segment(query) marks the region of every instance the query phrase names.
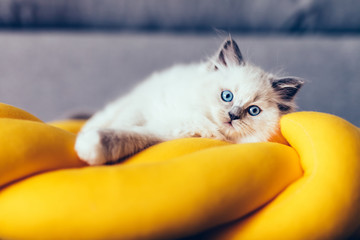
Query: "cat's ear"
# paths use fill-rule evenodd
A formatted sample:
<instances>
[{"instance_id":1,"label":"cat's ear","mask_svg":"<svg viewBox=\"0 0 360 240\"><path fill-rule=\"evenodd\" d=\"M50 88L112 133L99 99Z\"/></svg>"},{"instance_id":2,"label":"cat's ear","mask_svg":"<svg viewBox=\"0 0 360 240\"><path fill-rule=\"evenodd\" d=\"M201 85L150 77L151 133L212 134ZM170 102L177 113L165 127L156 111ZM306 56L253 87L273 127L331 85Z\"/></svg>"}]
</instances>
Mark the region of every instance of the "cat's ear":
<instances>
[{"instance_id":1,"label":"cat's ear","mask_svg":"<svg viewBox=\"0 0 360 240\"><path fill-rule=\"evenodd\" d=\"M230 37L224 41L214 58L212 60L212 67L215 71L216 70L221 66L225 66L226 67L232 65L244 65L245 63L239 48L236 42Z\"/></svg>"},{"instance_id":2,"label":"cat's ear","mask_svg":"<svg viewBox=\"0 0 360 240\"><path fill-rule=\"evenodd\" d=\"M302 79L294 77L287 77L283 78L272 80L272 86L276 93L279 95L281 99L285 101L289 101L293 100L294 97L298 91L302 86L305 83Z\"/></svg>"}]
</instances>

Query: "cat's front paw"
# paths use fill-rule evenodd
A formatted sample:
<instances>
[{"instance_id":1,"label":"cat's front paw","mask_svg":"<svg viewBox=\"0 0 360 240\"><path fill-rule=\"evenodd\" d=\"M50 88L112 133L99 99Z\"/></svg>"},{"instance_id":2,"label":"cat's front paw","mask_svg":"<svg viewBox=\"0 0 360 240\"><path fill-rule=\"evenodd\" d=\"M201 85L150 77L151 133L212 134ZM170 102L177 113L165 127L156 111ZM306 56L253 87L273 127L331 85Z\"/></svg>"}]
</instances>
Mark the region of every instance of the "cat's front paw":
<instances>
[{"instance_id":1,"label":"cat's front paw","mask_svg":"<svg viewBox=\"0 0 360 240\"><path fill-rule=\"evenodd\" d=\"M173 131L173 135L183 137L193 137L208 138L220 140L226 140L225 136L219 131L217 126L205 120L201 121L203 122L194 122L190 125L188 126L184 126L184 127L180 129L176 129Z\"/></svg>"},{"instance_id":2,"label":"cat's front paw","mask_svg":"<svg viewBox=\"0 0 360 240\"><path fill-rule=\"evenodd\" d=\"M101 137L98 131L96 130L87 130L89 131L80 132L77 137L75 145L75 150L77 153L79 158L90 165L102 165L106 163L106 159L105 156L101 142Z\"/></svg>"}]
</instances>

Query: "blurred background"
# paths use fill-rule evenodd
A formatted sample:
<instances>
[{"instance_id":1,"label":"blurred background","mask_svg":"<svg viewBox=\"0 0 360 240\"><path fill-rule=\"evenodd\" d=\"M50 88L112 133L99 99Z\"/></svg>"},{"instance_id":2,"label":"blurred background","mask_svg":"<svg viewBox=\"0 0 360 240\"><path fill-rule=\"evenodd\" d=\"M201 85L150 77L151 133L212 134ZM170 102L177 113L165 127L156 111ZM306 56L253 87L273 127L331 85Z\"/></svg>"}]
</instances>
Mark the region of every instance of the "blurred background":
<instances>
[{"instance_id":1,"label":"blurred background","mask_svg":"<svg viewBox=\"0 0 360 240\"><path fill-rule=\"evenodd\" d=\"M308 81L296 98L301 110L326 112L340 116L360 127L360 13L360 0L224 0L220 1L210 0L62 0L0 0L0 101L27 110L45 121L60 119L78 112L93 112L100 109L109 101L127 92L140 81L154 71L161 70L174 64L203 60L212 55L230 32L239 45L245 58L268 71L301 77Z\"/></svg>"}]
</instances>

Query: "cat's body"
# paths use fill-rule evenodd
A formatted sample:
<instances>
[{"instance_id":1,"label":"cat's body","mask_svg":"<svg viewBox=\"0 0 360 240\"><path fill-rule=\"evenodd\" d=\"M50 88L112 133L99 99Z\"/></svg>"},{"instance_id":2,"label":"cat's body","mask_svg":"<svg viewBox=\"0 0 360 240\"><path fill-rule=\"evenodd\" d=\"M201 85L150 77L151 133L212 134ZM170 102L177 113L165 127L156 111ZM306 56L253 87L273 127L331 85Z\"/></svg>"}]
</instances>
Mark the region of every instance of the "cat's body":
<instances>
[{"instance_id":1,"label":"cat's body","mask_svg":"<svg viewBox=\"0 0 360 240\"><path fill-rule=\"evenodd\" d=\"M235 42L231 38L226 40L215 57L209 62L187 65L178 65L162 72L153 74L130 93L109 104L106 108L93 116L82 129L78 136L75 148L80 158L92 165L97 165L112 162L137 152L156 143L178 138L191 137L213 138L236 143L266 141L277 129L279 118L284 114L292 111L296 107L292 99L303 82L294 78L285 78L279 79L257 67L243 61L242 56Z\"/></svg>"}]
</instances>

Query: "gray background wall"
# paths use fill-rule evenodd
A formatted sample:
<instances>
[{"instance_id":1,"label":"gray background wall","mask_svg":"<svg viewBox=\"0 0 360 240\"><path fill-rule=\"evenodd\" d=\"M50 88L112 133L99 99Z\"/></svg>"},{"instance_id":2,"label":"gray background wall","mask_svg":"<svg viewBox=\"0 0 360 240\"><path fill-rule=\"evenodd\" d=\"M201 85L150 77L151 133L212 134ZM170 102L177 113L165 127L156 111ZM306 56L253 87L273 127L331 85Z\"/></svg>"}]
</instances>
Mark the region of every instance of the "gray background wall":
<instances>
[{"instance_id":1,"label":"gray background wall","mask_svg":"<svg viewBox=\"0 0 360 240\"><path fill-rule=\"evenodd\" d=\"M180 31L178 30L211 31L213 27L233 31L242 31L255 32L262 31L287 32L291 31L300 32L345 32L358 32L360 27L360 16L358 12L360 8L360 2L356 0L237 0L195 0L100 0L1 0L0 5L0 24L4 27L68 28L78 28L97 29L101 28L120 29L130 29Z\"/></svg>"},{"instance_id":2,"label":"gray background wall","mask_svg":"<svg viewBox=\"0 0 360 240\"><path fill-rule=\"evenodd\" d=\"M151 72L165 68L179 62L198 61L212 55L229 31L238 43L246 59L270 71L303 77L308 80L298 96L299 110L310 110L326 112L338 115L360 126L359 96L360 88L360 16L357 12L360 8L360 1L348 0L343 1L277 0L263 1L259 0L237 1L220 1L158 0L106 0L102 1L90 0L67 1L63 0L52 1L48 0L2 0L0 6L0 101L20 107L31 112L45 121L63 118L74 112L92 112L98 110L107 102L128 91Z\"/></svg>"}]
</instances>

